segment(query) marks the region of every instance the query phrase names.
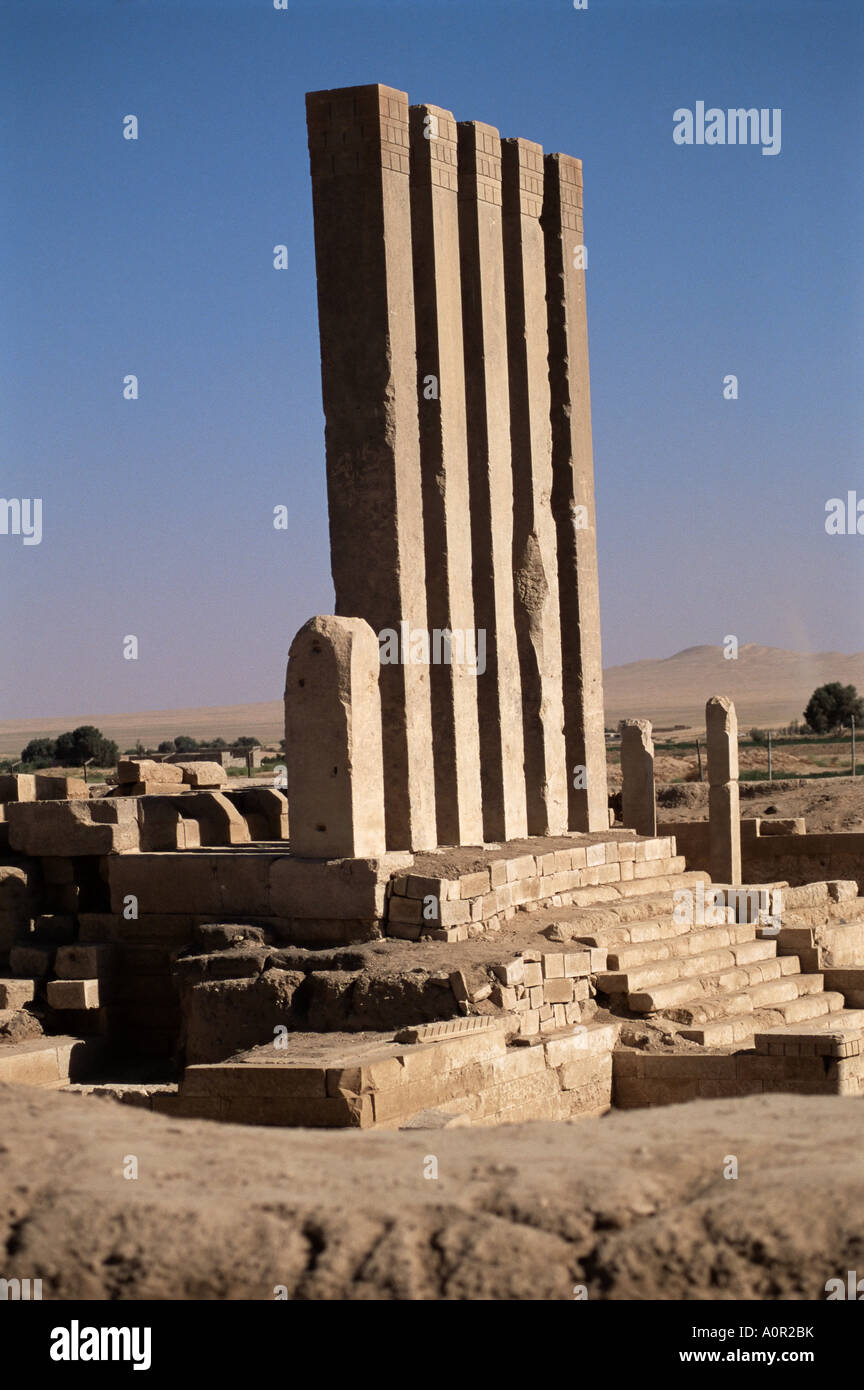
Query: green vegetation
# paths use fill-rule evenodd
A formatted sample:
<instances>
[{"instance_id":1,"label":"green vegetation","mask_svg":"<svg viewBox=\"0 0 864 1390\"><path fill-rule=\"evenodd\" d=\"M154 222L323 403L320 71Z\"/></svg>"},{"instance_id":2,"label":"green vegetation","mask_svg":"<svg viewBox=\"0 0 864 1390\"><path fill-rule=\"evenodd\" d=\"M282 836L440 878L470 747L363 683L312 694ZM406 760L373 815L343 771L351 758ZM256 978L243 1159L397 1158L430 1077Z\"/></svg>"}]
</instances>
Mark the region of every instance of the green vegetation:
<instances>
[{"instance_id":1,"label":"green vegetation","mask_svg":"<svg viewBox=\"0 0 864 1390\"><path fill-rule=\"evenodd\" d=\"M166 740L159 744L157 749L159 753L169 754L177 752L198 752L214 750L243 749L262 746L256 737L244 736L228 742L220 736L203 741L199 741L187 735L180 735L171 740Z\"/></svg>"},{"instance_id":2,"label":"green vegetation","mask_svg":"<svg viewBox=\"0 0 864 1390\"><path fill-rule=\"evenodd\" d=\"M813 693L804 712L804 718L809 728L817 733L827 733L850 727L854 718L857 725L864 722L864 700L859 696L855 687L851 685L844 686L839 682L831 682L817 688Z\"/></svg>"},{"instance_id":3,"label":"green vegetation","mask_svg":"<svg viewBox=\"0 0 864 1390\"><path fill-rule=\"evenodd\" d=\"M118 748L114 741L106 739L95 726L80 726L74 730L63 733L55 740L44 738L31 740L22 751L21 760L24 771L35 771L49 767L82 767L87 763L93 763L100 767L111 767L117 762Z\"/></svg>"}]
</instances>

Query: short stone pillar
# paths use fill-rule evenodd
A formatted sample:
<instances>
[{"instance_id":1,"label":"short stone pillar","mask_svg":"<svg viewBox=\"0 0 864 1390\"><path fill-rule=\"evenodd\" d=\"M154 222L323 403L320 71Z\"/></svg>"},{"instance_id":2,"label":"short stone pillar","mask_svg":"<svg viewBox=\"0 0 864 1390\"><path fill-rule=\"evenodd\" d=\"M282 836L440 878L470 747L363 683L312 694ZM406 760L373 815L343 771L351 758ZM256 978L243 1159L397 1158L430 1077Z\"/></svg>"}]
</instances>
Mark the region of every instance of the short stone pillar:
<instances>
[{"instance_id":1,"label":"short stone pillar","mask_svg":"<svg viewBox=\"0 0 864 1390\"><path fill-rule=\"evenodd\" d=\"M651 721L642 719L627 719L618 724L621 737L622 803L622 824L641 835L656 836L656 813L654 767L654 750Z\"/></svg>"},{"instance_id":2,"label":"short stone pillar","mask_svg":"<svg viewBox=\"0 0 864 1390\"><path fill-rule=\"evenodd\" d=\"M290 849L294 855L317 858L376 857L385 852L384 787L378 639L364 619L316 615L299 630L290 647L285 690L285 756L290 823Z\"/></svg>"},{"instance_id":3,"label":"short stone pillar","mask_svg":"<svg viewBox=\"0 0 864 1390\"><path fill-rule=\"evenodd\" d=\"M738 726L734 703L728 697L712 696L706 705L707 755L709 791L709 866L713 882L736 885L741 883L741 838L738 779Z\"/></svg>"}]
</instances>

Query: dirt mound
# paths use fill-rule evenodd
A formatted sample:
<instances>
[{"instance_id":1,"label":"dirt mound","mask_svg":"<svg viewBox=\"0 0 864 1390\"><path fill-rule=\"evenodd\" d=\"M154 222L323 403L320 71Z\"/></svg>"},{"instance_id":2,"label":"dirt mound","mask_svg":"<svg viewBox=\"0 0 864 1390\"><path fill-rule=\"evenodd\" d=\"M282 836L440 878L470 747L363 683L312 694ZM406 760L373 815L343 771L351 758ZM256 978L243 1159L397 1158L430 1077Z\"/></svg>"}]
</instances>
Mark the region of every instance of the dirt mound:
<instances>
[{"instance_id":1,"label":"dirt mound","mask_svg":"<svg viewBox=\"0 0 864 1390\"><path fill-rule=\"evenodd\" d=\"M371 1134L256 1129L168 1119L109 1101L0 1087L0 1240L5 1250L3 1277L42 1278L45 1299L272 1299L278 1285L295 1299L569 1299L582 1284L592 1299L825 1299L825 1281L855 1268L864 1244L864 1172L860 1160L861 1105L854 1100L769 1096L633 1112L571 1124ZM735 1156L738 1179L723 1178Z\"/></svg>"}]
</instances>

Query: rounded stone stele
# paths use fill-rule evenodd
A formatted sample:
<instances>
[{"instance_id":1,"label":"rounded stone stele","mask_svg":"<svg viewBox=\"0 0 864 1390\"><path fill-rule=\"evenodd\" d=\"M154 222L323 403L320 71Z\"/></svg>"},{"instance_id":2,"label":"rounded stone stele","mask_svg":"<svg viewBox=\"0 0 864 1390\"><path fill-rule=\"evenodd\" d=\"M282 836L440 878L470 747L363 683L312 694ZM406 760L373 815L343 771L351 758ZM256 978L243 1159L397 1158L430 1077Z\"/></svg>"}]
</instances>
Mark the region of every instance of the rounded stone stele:
<instances>
[{"instance_id":1,"label":"rounded stone stele","mask_svg":"<svg viewBox=\"0 0 864 1390\"><path fill-rule=\"evenodd\" d=\"M285 714L287 789L290 817L290 845L292 854L317 858L374 857L385 853L384 786L378 640L365 619L316 615L299 630L291 645L286 675Z\"/></svg>"}]
</instances>

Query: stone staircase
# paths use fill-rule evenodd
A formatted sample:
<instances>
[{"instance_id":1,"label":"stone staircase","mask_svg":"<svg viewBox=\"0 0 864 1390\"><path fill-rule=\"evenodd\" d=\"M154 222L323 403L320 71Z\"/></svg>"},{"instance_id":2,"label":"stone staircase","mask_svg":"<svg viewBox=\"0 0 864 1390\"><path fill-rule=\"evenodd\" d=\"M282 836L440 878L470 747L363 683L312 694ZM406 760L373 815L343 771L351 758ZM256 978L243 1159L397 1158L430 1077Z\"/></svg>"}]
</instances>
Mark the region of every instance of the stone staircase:
<instances>
[{"instance_id":1,"label":"stone staircase","mask_svg":"<svg viewBox=\"0 0 864 1390\"><path fill-rule=\"evenodd\" d=\"M822 1018L833 1024L864 1025L864 1011L846 1011L843 994L825 990L822 972L803 973L798 955L778 955L777 940L759 938L754 924L729 923L724 927L696 931L668 923L669 934L652 941L608 950L607 969L596 976L596 988L635 1015L651 1015L669 1022L684 1037L706 1046L752 1045L753 1034L779 1026Z\"/></svg>"},{"instance_id":2,"label":"stone staircase","mask_svg":"<svg viewBox=\"0 0 864 1390\"><path fill-rule=\"evenodd\" d=\"M671 891L632 896L620 904L605 903L600 909L562 909L550 915L549 936L578 942L606 952L606 966L594 976L598 997L616 1014L649 1020L672 1038L679 1037L706 1047L754 1047L754 1036L800 1024L846 1032L864 1027L864 1009L847 1008L844 993L826 988L820 952L827 955L825 965L863 959L864 903L854 883L810 884L798 889L782 885L783 913L780 932L757 921L737 922L735 907L712 908L712 926L702 926L676 920L681 888L708 887L707 875L679 874ZM805 960L790 948L800 939Z\"/></svg>"}]
</instances>

